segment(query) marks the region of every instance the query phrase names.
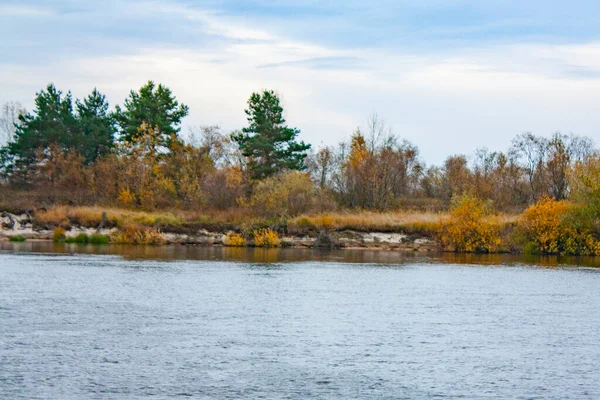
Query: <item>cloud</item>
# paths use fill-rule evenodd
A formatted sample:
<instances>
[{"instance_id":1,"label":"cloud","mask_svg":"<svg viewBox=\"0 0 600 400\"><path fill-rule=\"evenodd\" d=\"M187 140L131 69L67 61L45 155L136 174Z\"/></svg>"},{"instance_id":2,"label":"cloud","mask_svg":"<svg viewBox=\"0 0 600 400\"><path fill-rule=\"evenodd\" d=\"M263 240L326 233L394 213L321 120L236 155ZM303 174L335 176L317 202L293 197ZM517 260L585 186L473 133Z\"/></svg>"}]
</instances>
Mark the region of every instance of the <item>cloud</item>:
<instances>
[{"instance_id":1,"label":"cloud","mask_svg":"<svg viewBox=\"0 0 600 400\"><path fill-rule=\"evenodd\" d=\"M21 4L0 4L0 14L5 18L21 18L25 17L30 18L34 18L49 17L54 15L54 12L50 9L46 8L42 6L33 6Z\"/></svg>"},{"instance_id":2,"label":"cloud","mask_svg":"<svg viewBox=\"0 0 600 400\"><path fill-rule=\"evenodd\" d=\"M358 57L345 57L341 56L339 57L319 57L307 59L290 61L286 61L278 63L271 63L258 66L260 68L270 68L293 67L305 67L320 70L331 70L354 69L360 69L364 68L364 61Z\"/></svg>"},{"instance_id":3,"label":"cloud","mask_svg":"<svg viewBox=\"0 0 600 400\"><path fill-rule=\"evenodd\" d=\"M281 3L255 1L246 6L227 2L204 3L205 9L188 2L126 2L108 1L102 4L70 1L54 2L45 15L31 16L22 10L10 19L0 12L0 43L4 50L0 57L0 103L16 99L31 109L34 93L51 81L64 90L71 89L76 97L84 97L94 86L106 93L112 104L121 103L131 89L139 88L148 78L166 84L192 110L184 125L221 124L227 131L245 125L244 107L250 92L272 87L281 94L289 123L302 129L302 139L317 144L334 144L345 138L374 111L384 117L397 133L419 145L426 160L440 163L450 153L469 153L478 146L505 149L513 136L525 130L543 134L559 130L599 137L600 117L594 108L600 99L600 41L591 37L571 43L573 38L524 40L531 35L511 33L510 40L499 40L502 30L545 25L554 15L544 10L546 17L538 20L526 16L531 6L517 6L520 19L500 1L486 6L466 0L421 3L416 1L383 2L380 10L369 3L352 0L337 14L329 3L285 1ZM406 22L411 16L427 14L426 23ZM390 40L376 41L355 38L366 31L366 39L390 36ZM471 19L459 16L449 21L443 20L464 10ZM293 9L300 11L298 17L281 14ZM34 3L26 3L24 10L35 10ZM397 27L389 27L392 18L398 17ZM491 10L501 15L496 19L489 16Z\"/></svg>"}]
</instances>

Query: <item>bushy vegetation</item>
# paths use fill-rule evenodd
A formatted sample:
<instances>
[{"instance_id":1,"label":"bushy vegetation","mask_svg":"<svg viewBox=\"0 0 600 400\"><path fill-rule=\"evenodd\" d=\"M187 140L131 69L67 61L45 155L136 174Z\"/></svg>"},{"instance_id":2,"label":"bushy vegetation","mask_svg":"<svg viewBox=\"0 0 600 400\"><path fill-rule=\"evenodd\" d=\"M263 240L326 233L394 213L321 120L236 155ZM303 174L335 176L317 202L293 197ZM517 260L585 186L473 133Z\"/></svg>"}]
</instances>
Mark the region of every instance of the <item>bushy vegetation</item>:
<instances>
[{"instance_id":1,"label":"bushy vegetation","mask_svg":"<svg viewBox=\"0 0 600 400\"><path fill-rule=\"evenodd\" d=\"M9 238L8 238L10 242L25 242L27 240L24 236L20 235L15 235L17 236L9 236Z\"/></svg>"},{"instance_id":2,"label":"bushy vegetation","mask_svg":"<svg viewBox=\"0 0 600 400\"><path fill-rule=\"evenodd\" d=\"M246 245L246 240L243 236L238 233L234 232L230 232L224 237L223 242L224 246L235 247L242 247Z\"/></svg>"},{"instance_id":3,"label":"bushy vegetation","mask_svg":"<svg viewBox=\"0 0 600 400\"><path fill-rule=\"evenodd\" d=\"M237 247L253 237L255 245L276 246L279 242L277 231L301 234L325 230L381 231L435 235L448 250L470 252L519 251L570 254L597 254L600 234L600 156L589 138L557 133L548 138L525 133L516 136L506 153L481 149L471 156L451 155L441 166L428 166L420 157L418 147L394 134L391 128L376 115L337 146L325 146L313 151L309 145L299 140L300 131L287 125L279 95L269 90L251 94L246 111L247 126L228 134L211 125L192 129L187 138L181 134L181 121L191 111L167 87L150 81L129 95L122 105L111 108L105 96L96 89L80 101L50 85L36 94L34 109L30 113L14 102L3 108L3 120L11 121L8 128L3 127L0 154L0 209L15 212L33 211L33 224L55 230L53 240L86 243L164 243L163 231L187 233L201 229L244 232L228 234L225 243ZM66 232L71 226L117 228L109 237L79 235L67 239Z\"/></svg>"},{"instance_id":4,"label":"bushy vegetation","mask_svg":"<svg viewBox=\"0 0 600 400\"><path fill-rule=\"evenodd\" d=\"M66 239L66 230L63 228L59 227L53 230L53 241L58 243L60 242L64 242Z\"/></svg>"},{"instance_id":5,"label":"bushy vegetation","mask_svg":"<svg viewBox=\"0 0 600 400\"><path fill-rule=\"evenodd\" d=\"M261 229L253 231L254 245L257 247L276 247L280 246L281 242L279 235L276 231L266 228Z\"/></svg>"},{"instance_id":6,"label":"bushy vegetation","mask_svg":"<svg viewBox=\"0 0 600 400\"><path fill-rule=\"evenodd\" d=\"M495 252L498 250L502 242L500 237L501 225L497 219L492 215L489 205L479 198L469 195L463 195L454 199L450 213L450 218L442 225L441 232L441 241L444 246L453 251L462 252L476 252L480 253Z\"/></svg>"},{"instance_id":7,"label":"bushy vegetation","mask_svg":"<svg viewBox=\"0 0 600 400\"><path fill-rule=\"evenodd\" d=\"M580 205L566 200L560 201L549 198L543 198L524 212L519 221L517 233L523 241L524 251L530 253L553 254L565 254L594 255L600 253L600 245L592 233L589 225L586 221Z\"/></svg>"},{"instance_id":8,"label":"bushy vegetation","mask_svg":"<svg viewBox=\"0 0 600 400\"><path fill-rule=\"evenodd\" d=\"M111 243L120 244L152 245L159 245L164 244L166 240L163 234L155 229L138 226L131 224L132 225L127 225L122 228L111 233L109 237Z\"/></svg>"}]
</instances>

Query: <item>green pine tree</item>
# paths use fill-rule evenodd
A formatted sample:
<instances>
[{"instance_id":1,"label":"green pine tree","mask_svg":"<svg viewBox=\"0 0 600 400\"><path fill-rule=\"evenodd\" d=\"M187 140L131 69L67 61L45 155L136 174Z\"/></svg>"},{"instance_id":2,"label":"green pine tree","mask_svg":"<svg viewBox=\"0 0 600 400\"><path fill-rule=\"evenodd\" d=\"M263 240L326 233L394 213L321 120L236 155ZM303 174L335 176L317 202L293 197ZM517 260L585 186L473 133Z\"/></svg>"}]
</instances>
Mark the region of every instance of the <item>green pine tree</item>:
<instances>
[{"instance_id":1,"label":"green pine tree","mask_svg":"<svg viewBox=\"0 0 600 400\"><path fill-rule=\"evenodd\" d=\"M305 170L304 160L307 156L306 152L310 148L310 144L295 141L300 131L296 128L291 128L285 125L282 108L279 97L272 91L265 90L262 94L253 92L248 101L248 107L245 111L249 125L237 134L233 134L232 138L238 145L243 155L247 158L252 179L263 179L284 170Z\"/></svg>"},{"instance_id":2,"label":"green pine tree","mask_svg":"<svg viewBox=\"0 0 600 400\"><path fill-rule=\"evenodd\" d=\"M131 91L129 97L125 100L124 108L117 106L114 115L116 121L120 129L120 140L125 143L133 143L140 139L141 132L140 128L144 124L157 132L157 146L167 149L171 149L174 141L178 141L179 126L183 118L188 115L189 109L186 105L180 104L172 94L171 90L162 84L156 85L153 81L149 81L137 91Z\"/></svg>"},{"instance_id":3,"label":"green pine tree","mask_svg":"<svg viewBox=\"0 0 600 400\"><path fill-rule=\"evenodd\" d=\"M44 161L44 158L49 156L49 150L53 145L60 151L66 151L75 152L85 157L86 162L94 161L98 157L109 152L113 145L113 139L115 130L114 123L108 113L108 104L104 96L95 89L83 102L76 101L78 111L74 113L72 96L70 92L65 95L51 83L46 88L36 94L34 110L30 113L20 115L13 140L6 145L0 152L0 168L5 175L11 176L20 175L24 177L32 166Z\"/></svg>"},{"instance_id":4,"label":"green pine tree","mask_svg":"<svg viewBox=\"0 0 600 400\"><path fill-rule=\"evenodd\" d=\"M18 172L24 172L32 165L38 162L39 157L46 153L50 146L55 145L65 150L80 143L79 127L73 112L71 92L64 95L53 84L49 84L46 89L36 93L34 112L19 116L20 123L16 127L14 138L2 151L2 166L5 173L10 174Z\"/></svg>"},{"instance_id":5,"label":"green pine tree","mask_svg":"<svg viewBox=\"0 0 600 400\"><path fill-rule=\"evenodd\" d=\"M76 103L78 123L79 123L82 135L82 142L81 153L85 158L87 162L93 161L99 157L110 152L114 146L114 136L116 132L115 122L108 110L109 106L105 96L96 89L94 89L91 94L86 97L83 102L77 101Z\"/></svg>"}]
</instances>

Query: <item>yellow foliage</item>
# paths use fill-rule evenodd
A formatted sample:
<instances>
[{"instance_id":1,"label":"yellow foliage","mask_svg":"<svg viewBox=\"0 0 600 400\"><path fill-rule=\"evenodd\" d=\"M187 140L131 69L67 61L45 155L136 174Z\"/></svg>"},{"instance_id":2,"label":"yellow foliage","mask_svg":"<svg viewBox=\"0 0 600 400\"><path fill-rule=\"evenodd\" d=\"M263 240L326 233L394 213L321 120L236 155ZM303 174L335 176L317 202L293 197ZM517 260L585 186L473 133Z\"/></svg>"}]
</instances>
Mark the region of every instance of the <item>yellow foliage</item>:
<instances>
[{"instance_id":1,"label":"yellow foliage","mask_svg":"<svg viewBox=\"0 0 600 400\"><path fill-rule=\"evenodd\" d=\"M229 232L225 237L223 240L223 244L226 246L233 247L242 247L246 245L246 239L241 235L235 232Z\"/></svg>"},{"instance_id":2,"label":"yellow foliage","mask_svg":"<svg viewBox=\"0 0 600 400\"><path fill-rule=\"evenodd\" d=\"M312 182L307 174L297 171L288 171L273 177L268 178L258 183L248 204L266 216L285 216L296 215L311 208L314 200L314 190Z\"/></svg>"},{"instance_id":3,"label":"yellow foliage","mask_svg":"<svg viewBox=\"0 0 600 400\"><path fill-rule=\"evenodd\" d=\"M234 166L236 167L228 167L226 170L225 181L227 186L231 188L236 188L241 186L243 182L243 172L240 167Z\"/></svg>"},{"instance_id":4,"label":"yellow foliage","mask_svg":"<svg viewBox=\"0 0 600 400\"><path fill-rule=\"evenodd\" d=\"M521 217L518 224L518 231L523 234L528 242L529 251L535 251L546 254L600 254L600 245L587 229L575 227L573 212L577 210L578 205L568 201L559 201L549 198L543 198L524 212Z\"/></svg>"},{"instance_id":5,"label":"yellow foliage","mask_svg":"<svg viewBox=\"0 0 600 400\"><path fill-rule=\"evenodd\" d=\"M493 252L497 251L502 242L500 236L501 225L495 217L491 216L489 208L481 199L468 195L464 195L455 200L451 210L450 218L443 226L441 234L441 238L442 244L447 248L459 252Z\"/></svg>"},{"instance_id":6,"label":"yellow foliage","mask_svg":"<svg viewBox=\"0 0 600 400\"><path fill-rule=\"evenodd\" d=\"M127 207L129 207L133 205L135 201L135 195L127 188L123 188L120 192L118 198L119 202L126 206Z\"/></svg>"},{"instance_id":7,"label":"yellow foliage","mask_svg":"<svg viewBox=\"0 0 600 400\"><path fill-rule=\"evenodd\" d=\"M65 229L59 227L59 228L54 229L53 236L53 241L56 242L61 242L65 241L66 237L66 233Z\"/></svg>"},{"instance_id":8,"label":"yellow foliage","mask_svg":"<svg viewBox=\"0 0 600 400\"><path fill-rule=\"evenodd\" d=\"M253 234L255 246L260 247L278 247L280 244L280 239L278 233L270 229L261 229L257 230L253 230Z\"/></svg>"},{"instance_id":9,"label":"yellow foliage","mask_svg":"<svg viewBox=\"0 0 600 400\"><path fill-rule=\"evenodd\" d=\"M366 145L365 139L359 131L352 136L351 141L351 149L349 159L349 164L353 167L357 167L361 165L368 155L368 151Z\"/></svg>"},{"instance_id":10,"label":"yellow foliage","mask_svg":"<svg viewBox=\"0 0 600 400\"><path fill-rule=\"evenodd\" d=\"M110 239L111 243L122 244L136 244L157 245L164 244L165 240L164 236L160 232L150 228L142 228L131 224L124 226L122 230L115 231L110 234Z\"/></svg>"}]
</instances>

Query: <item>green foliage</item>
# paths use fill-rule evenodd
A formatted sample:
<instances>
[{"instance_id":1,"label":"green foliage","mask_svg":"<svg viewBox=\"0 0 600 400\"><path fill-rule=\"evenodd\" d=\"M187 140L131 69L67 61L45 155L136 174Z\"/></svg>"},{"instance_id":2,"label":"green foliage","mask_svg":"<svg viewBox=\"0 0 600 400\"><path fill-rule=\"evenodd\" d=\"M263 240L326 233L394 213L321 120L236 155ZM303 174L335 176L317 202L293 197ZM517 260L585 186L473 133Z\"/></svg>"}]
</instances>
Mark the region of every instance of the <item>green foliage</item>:
<instances>
[{"instance_id":1,"label":"green foliage","mask_svg":"<svg viewBox=\"0 0 600 400\"><path fill-rule=\"evenodd\" d=\"M245 111L249 125L240 133L232 135L232 139L238 144L243 156L247 159L252 179L263 179L286 169L297 170L305 170L304 160L307 156L306 152L311 146L302 142L297 142L296 138L300 131L295 128L291 128L286 125L279 97L272 91L265 90L262 94L253 92L248 101L248 107Z\"/></svg>"},{"instance_id":2,"label":"green foliage","mask_svg":"<svg viewBox=\"0 0 600 400\"><path fill-rule=\"evenodd\" d=\"M85 244L89 243L89 239L88 235L84 233L80 233L74 237L69 237L65 239L65 243L74 243Z\"/></svg>"},{"instance_id":3,"label":"green foliage","mask_svg":"<svg viewBox=\"0 0 600 400\"><path fill-rule=\"evenodd\" d=\"M18 236L10 236L9 239L10 242L25 242L26 240L26 238L25 237L21 235L16 235Z\"/></svg>"},{"instance_id":4,"label":"green foliage","mask_svg":"<svg viewBox=\"0 0 600 400\"><path fill-rule=\"evenodd\" d=\"M110 152L114 145L114 137L116 129L114 120L108 111L109 107L106 97L96 89L82 101L76 100L77 114L82 136L81 155L85 157L87 163L92 161Z\"/></svg>"},{"instance_id":5,"label":"green foliage","mask_svg":"<svg viewBox=\"0 0 600 400\"><path fill-rule=\"evenodd\" d=\"M156 144L157 148L171 149L174 142L178 140L179 125L184 117L188 115L189 109L186 105L180 104L172 94L171 90L162 84L156 85L153 81L149 81L137 91L131 91L124 104L124 109L117 105L114 116L120 129L121 140L125 143L135 143L141 136L140 128L144 123L156 132Z\"/></svg>"},{"instance_id":6,"label":"green foliage","mask_svg":"<svg viewBox=\"0 0 600 400\"><path fill-rule=\"evenodd\" d=\"M83 102L77 102L77 113L73 109L73 100L70 91L65 95L51 83L46 88L36 94L35 107L32 113L20 115L13 141L1 150L0 159L1 166L6 175L19 175L27 181L26 176L34 171L32 167L50 158L55 150L83 155L86 162L91 162L111 150L114 131L114 125L110 117L107 113L108 105L104 96L95 89Z\"/></svg>"},{"instance_id":7,"label":"green foliage","mask_svg":"<svg viewBox=\"0 0 600 400\"><path fill-rule=\"evenodd\" d=\"M92 234L89 238L89 243L94 244L100 245L109 244L110 240L109 236L100 234Z\"/></svg>"}]
</instances>

